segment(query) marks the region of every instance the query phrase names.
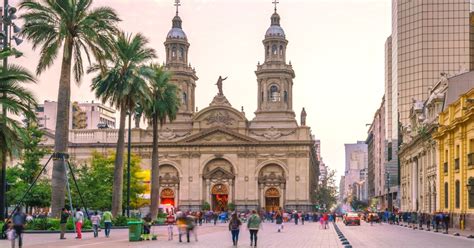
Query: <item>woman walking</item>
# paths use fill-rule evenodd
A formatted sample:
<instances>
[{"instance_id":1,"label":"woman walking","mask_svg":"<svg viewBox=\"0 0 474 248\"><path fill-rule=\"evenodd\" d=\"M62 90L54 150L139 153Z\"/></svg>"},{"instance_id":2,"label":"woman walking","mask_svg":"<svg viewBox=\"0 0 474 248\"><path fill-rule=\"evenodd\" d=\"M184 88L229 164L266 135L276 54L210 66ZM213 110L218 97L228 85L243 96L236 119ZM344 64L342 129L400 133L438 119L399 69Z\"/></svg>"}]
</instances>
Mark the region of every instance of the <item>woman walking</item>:
<instances>
[{"instance_id":1,"label":"woman walking","mask_svg":"<svg viewBox=\"0 0 474 248\"><path fill-rule=\"evenodd\" d=\"M237 216L237 213L233 213L231 217L231 219L229 223L229 231L231 231L232 236L233 246L237 246L238 242L239 233L240 231L240 226L243 224Z\"/></svg>"},{"instance_id":2,"label":"woman walking","mask_svg":"<svg viewBox=\"0 0 474 248\"><path fill-rule=\"evenodd\" d=\"M250 239L251 241L250 246L258 247L257 246L257 233L261 226L261 219L257 213L257 211L256 210L252 210L252 214L249 219L247 225L247 227L250 233Z\"/></svg>"},{"instance_id":3,"label":"woman walking","mask_svg":"<svg viewBox=\"0 0 474 248\"><path fill-rule=\"evenodd\" d=\"M94 234L94 238L97 238L98 236L98 231L100 224L101 218L97 211L95 211L93 216L91 216L91 220L93 227Z\"/></svg>"},{"instance_id":4,"label":"woman walking","mask_svg":"<svg viewBox=\"0 0 474 248\"><path fill-rule=\"evenodd\" d=\"M278 227L278 232L282 232L281 231L283 228L283 217L280 211L277 211L275 218L276 223Z\"/></svg>"}]
</instances>

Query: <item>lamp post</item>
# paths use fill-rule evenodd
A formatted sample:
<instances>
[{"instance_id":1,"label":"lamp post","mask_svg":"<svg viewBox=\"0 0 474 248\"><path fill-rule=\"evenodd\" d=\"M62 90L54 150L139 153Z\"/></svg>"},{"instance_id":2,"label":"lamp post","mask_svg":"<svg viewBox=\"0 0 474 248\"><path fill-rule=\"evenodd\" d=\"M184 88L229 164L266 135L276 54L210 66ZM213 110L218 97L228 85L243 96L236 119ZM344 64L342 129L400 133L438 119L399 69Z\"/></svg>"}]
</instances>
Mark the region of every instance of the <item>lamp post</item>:
<instances>
[{"instance_id":1,"label":"lamp post","mask_svg":"<svg viewBox=\"0 0 474 248\"><path fill-rule=\"evenodd\" d=\"M130 218L130 189L131 169L131 117L132 113L130 112L127 114L129 115L128 124L128 145L127 150L128 148L127 161L127 202L126 213L128 218Z\"/></svg>"},{"instance_id":2,"label":"lamp post","mask_svg":"<svg viewBox=\"0 0 474 248\"><path fill-rule=\"evenodd\" d=\"M14 35L12 37L10 32L17 33L22 30L12 21L17 18L14 14L18 11L15 7L11 7L8 3L8 0L4 0L3 13L1 23L3 26L3 31L0 32L0 40L3 51L10 49L11 45L11 40L14 40L17 45L21 44L23 40ZM6 203L6 190L7 186L6 177L6 161L7 157L5 152L3 152L1 160L0 187L0 221L3 221L8 214L7 212L8 210ZM8 59L6 55L3 61L3 69L7 68L8 64ZM5 106L2 106L2 114L5 119L7 114ZM20 53L16 51L16 56L20 55ZM6 93L4 93L3 97L6 97Z\"/></svg>"}]
</instances>

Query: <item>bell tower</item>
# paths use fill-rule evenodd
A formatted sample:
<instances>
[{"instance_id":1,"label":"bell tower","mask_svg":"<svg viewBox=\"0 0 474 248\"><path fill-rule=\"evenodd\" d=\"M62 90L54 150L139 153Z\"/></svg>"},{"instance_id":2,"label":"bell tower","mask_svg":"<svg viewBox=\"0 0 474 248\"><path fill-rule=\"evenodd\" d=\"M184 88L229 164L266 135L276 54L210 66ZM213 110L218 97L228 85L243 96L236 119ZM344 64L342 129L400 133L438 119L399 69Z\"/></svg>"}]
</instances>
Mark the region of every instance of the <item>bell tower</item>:
<instances>
[{"instance_id":1,"label":"bell tower","mask_svg":"<svg viewBox=\"0 0 474 248\"><path fill-rule=\"evenodd\" d=\"M176 14L172 21L172 27L168 34L164 43L166 52L166 61L165 66L166 70L172 74L171 82L177 85L180 90L179 97L181 100L181 105L177 114L177 117L174 123L186 122L190 122L195 109L195 92L196 82L198 79L195 69L192 68L188 60L188 53L190 44L185 33L182 28L182 21L179 15L180 0L175 0Z\"/></svg>"},{"instance_id":2,"label":"bell tower","mask_svg":"<svg viewBox=\"0 0 474 248\"><path fill-rule=\"evenodd\" d=\"M297 126L292 103L292 94L293 80L295 76L291 63L287 65L286 58L286 50L288 42L283 29L280 24L280 17L277 11L276 5L278 2L274 0L275 7L274 12L271 17L271 25L267 30L263 42L265 59L263 64L258 63L256 72L258 87L258 107L256 112L254 121L259 122L273 122L282 126Z\"/></svg>"}]
</instances>

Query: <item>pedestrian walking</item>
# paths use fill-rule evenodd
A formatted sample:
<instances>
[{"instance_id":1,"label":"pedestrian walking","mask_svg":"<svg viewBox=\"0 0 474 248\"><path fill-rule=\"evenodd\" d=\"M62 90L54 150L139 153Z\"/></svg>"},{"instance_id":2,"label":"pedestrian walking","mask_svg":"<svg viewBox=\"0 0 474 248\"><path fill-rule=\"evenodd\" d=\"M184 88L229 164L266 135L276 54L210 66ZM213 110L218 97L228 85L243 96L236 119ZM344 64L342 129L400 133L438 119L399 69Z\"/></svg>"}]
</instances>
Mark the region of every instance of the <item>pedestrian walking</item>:
<instances>
[{"instance_id":1,"label":"pedestrian walking","mask_svg":"<svg viewBox=\"0 0 474 248\"><path fill-rule=\"evenodd\" d=\"M112 224L112 220L113 216L111 212L109 211L105 211L102 216L104 222L105 234L106 237L109 238L111 228Z\"/></svg>"},{"instance_id":2,"label":"pedestrian walking","mask_svg":"<svg viewBox=\"0 0 474 248\"><path fill-rule=\"evenodd\" d=\"M240 226L243 224L237 216L237 213L233 213L231 216L231 220L229 222L229 231L230 231L232 236L233 246L237 246L238 245L238 241L240 229Z\"/></svg>"},{"instance_id":3,"label":"pedestrian walking","mask_svg":"<svg viewBox=\"0 0 474 248\"><path fill-rule=\"evenodd\" d=\"M324 224L324 229L328 229L328 215L326 212L323 216Z\"/></svg>"},{"instance_id":4,"label":"pedestrian walking","mask_svg":"<svg viewBox=\"0 0 474 248\"><path fill-rule=\"evenodd\" d=\"M23 232L26 221L26 214L22 212L21 208L19 207L17 207L15 212L13 216L12 215L12 220L13 228L15 232L15 236L18 240L18 246L21 248L23 244ZM16 246L15 245L15 239L12 243L12 247Z\"/></svg>"},{"instance_id":5,"label":"pedestrian walking","mask_svg":"<svg viewBox=\"0 0 474 248\"><path fill-rule=\"evenodd\" d=\"M67 221L70 216L70 212L65 208L62 208L62 210L60 218L60 239L66 239L65 236Z\"/></svg>"},{"instance_id":6,"label":"pedestrian walking","mask_svg":"<svg viewBox=\"0 0 474 248\"><path fill-rule=\"evenodd\" d=\"M216 225L218 218L218 212L214 212L213 215L214 225Z\"/></svg>"},{"instance_id":7,"label":"pedestrian walking","mask_svg":"<svg viewBox=\"0 0 474 248\"><path fill-rule=\"evenodd\" d=\"M295 224L296 225L298 225L298 221L299 217L298 213L295 211L294 210L293 216Z\"/></svg>"},{"instance_id":8,"label":"pedestrian walking","mask_svg":"<svg viewBox=\"0 0 474 248\"><path fill-rule=\"evenodd\" d=\"M250 246L258 247L257 246L257 233L261 226L261 219L257 213L257 211L256 210L252 210L252 214L249 219L247 223L247 227L250 233Z\"/></svg>"},{"instance_id":9,"label":"pedestrian walking","mask_svg":"<svg viewBox=\"0 0 474 248\"><path fill-rule=\"evenodd\" d=\"M75 219L76 223L75 222L77 237L76 235L76 239L82 239L82 230L84 215L80 208L77 208L76 211L75 215Z\"/></svg>"},{"instance_id":10,"label":"pedestrian walking","mask_svg":"<svg viewBox=\"0 0 474 248\"><path fill-rule=\"evenodd\" d=\"M304 225L305 219L305 213L303 212L301 212L301 224Z\"/></svg>"},{"instance_id":11,"label":"pedestrian walking","mask_svg":"<svg viewBox=\"0 0 474 248\"><path fill-rule=\"evenodd\" d=\"M278 227L278 232L282 232L280 231L283 230L283 217L282 215L279 211L276 213L275 220Z\"/></svg>"},{"instance_id":12,"label":"pedestrian walking","mask_svg":"<svg viewBox=\"0 0 474 248\"><path fill-rule=\"evenodd\" d=\"M95 210L94 215L91 216L91 222L93 227L94 237L95 238L99 237L98 236L98 231L100 226L101 218L97 211L96 212Z\"/></svg>"},{"instance_id":13,"label":"pedestrian walking","mask_svg":"<svg viewBox=\"0 0 474 248\"><path fill-rule=\"evenodd\" d=\"M450 214L447 213L443 214L443 221L445 229L445 234L448 234L448 230L450 219L449 215Z\"/></svg>"},{"instance_id":14,"label":"pedestrian walking","mask_svg":"<svg viewBox=\"0 0 474 248\"><path fill-rule=\"evenodd\" d=\"M182 212L178 212L177 215L177 219L176 221L178 229L179 236L178 234L179 240L179 242L182 242L182 235L185 234L186 234L187 242L190 242L189 237L189 230L187 227L186 218Z\"/></svg>"},{"instance_id":15,"label":"pedestrian walking","mask_svg":"<svg viewBox=\"0 0 474 248\"><path fill-rule=\"evenodd\" d=\"M173 228L173 223L169 222L168 223L167 229L168 233L168 241L174 240L173 239L173 232L174 226Z\"/></svg>"}]
</instances>

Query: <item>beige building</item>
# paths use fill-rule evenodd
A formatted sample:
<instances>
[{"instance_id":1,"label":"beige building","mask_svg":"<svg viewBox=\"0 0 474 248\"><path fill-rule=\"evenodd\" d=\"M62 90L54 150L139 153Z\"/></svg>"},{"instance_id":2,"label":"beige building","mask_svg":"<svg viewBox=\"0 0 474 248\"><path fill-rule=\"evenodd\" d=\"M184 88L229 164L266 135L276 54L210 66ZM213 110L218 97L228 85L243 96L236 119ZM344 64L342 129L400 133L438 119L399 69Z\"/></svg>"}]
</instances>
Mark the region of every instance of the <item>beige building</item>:
<instances>
[{"instance_id":1,"label":"beige building","mask_svg":"<svg viewBox=\"0 0 474 248\"><path fill-rule=\"evenodd\" d=\"M438 128L438 117L443 108L446 91L448 87L448 78L442 77L430 92L428 99L424 102L418 101L413 101L410 113L410 124L402 133L404 142L399 152L401 169L400 168L401 183L400 187L401 211L428 213L430 214L439 209L437 204L439 195L438 178L438 167L439 163L438 156L438 149L436 141L432 137Z\"/></svg>"},{"instance_id":2,"label":"beige building","mask_svg":"<svg viewBox=\"0 0 474 248\"><path fill-rule=\"evenodd\" d=\"M225 78L219 78L217 85L217 94L207 107L199 111L195 111L195 89L198 78L194 69L189 66L188 57L190 43L182 27L182 21L178 14L173 18L172 27L165 40L166 56L166 68L174 74L172 80L181 90L182 105L176 121L163 127L159 131L160 199L163 204L172 204L184 210L190 209L194 210L199 209L207 201L215 211L227 209L229 203L233 203L240 210L245 209L264 208L268 210L280 208L304 210L311 210L318 183L319 167L310 128L306 124L306 111L302 111L300 124L297 123L293 109L293 80L295 74L291 65L286 62L286 51L288 42L284 31L280 24L280 17L275 10L271 17L271 23L264 36L263 47L265 62L257 66L256 72L258 88L257 99L258 105L255 118L249 121L243 111L233 108L225 95ZM106 154L113 152L117 141L117 130L70 130L70 153L73 159L81 163L88 163L94 150ZM151 169L152 134L150 129L133 128L132 133L132 151L142 157L142 168ZM48 139L46 143L52 146L52 139Z\"/></svg>"}]
</instances>

